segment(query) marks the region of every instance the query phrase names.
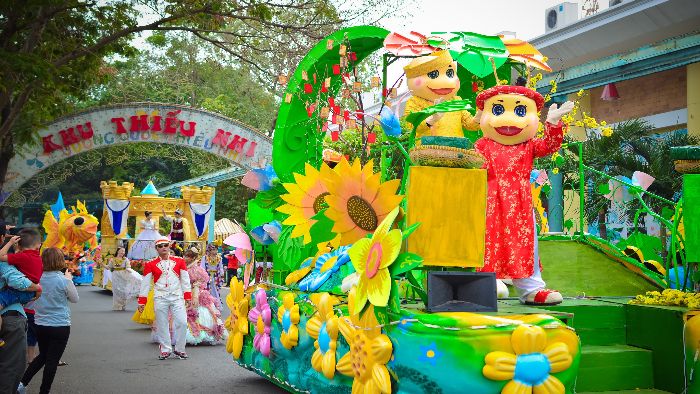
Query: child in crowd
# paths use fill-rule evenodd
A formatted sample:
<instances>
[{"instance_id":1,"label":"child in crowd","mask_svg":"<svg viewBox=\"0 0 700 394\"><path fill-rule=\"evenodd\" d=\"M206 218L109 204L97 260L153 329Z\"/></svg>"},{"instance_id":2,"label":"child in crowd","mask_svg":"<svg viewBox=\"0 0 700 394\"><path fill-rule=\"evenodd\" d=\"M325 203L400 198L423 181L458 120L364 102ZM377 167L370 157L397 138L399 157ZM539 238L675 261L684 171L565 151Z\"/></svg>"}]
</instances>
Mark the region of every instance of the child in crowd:
<instances>
[{"instance_id":1,"label":"child in crowd","mask_svg":"<svg viewBox=\"0 0 700 394\"><path fill-rule=\"evenodd\" d=\"M39 251L41 244L41 236L37 230L33 229L24 229L19 232L19 235L11 237L5 246L0 251L0 261L4 261L14 266L31 281L35 284L39 284L43 272L42 261ZM0 290L0 310L9 305L16 303L26 304L34 298L36 294L32 292L21 291L9 288ZM18 253L7 253L13 245L17 245ZM0 337L0 347L4 346L4 340ZM0 316L0 328L2 325L2 319Z\"/></svg>"}]
</instances>

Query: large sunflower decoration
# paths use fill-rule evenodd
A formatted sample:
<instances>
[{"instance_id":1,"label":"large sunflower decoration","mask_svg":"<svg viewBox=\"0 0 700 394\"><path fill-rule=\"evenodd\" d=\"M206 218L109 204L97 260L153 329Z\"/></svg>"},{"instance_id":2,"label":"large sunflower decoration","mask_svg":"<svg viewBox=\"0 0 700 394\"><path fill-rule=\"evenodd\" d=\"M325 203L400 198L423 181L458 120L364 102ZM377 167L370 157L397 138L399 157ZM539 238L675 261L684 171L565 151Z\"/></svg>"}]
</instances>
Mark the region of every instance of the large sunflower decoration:
<instances>
[{"instance_id":1,"label":"large sunflower decoration","mask_svg":"<svg viewBox=\"0 0 700 394\"><path fill-rule=\"evenodd\" d=\"M280 197L287 203L277 208L278 211L290 216L281 223L290 226L294 226L290 238L303 237L303 243L306 244L310 243L312 239L310 232L311 227L317 222L313 217L326 207L325 197L329 194L323 179L328 177L334 171L324 163L321 166L320 171L307 163L305 166L305 175L294 173L295 182L282 184L288 193Z\"/></svg>"},{"instance_id":2,"label":"large sunflower decoration","mask_svg":"<svg viewBox=\"0 0 700 394\"><path fill-rule=\"evenodd\" d=\"M396 194L401 180L391 180L381 184L379 173L373 173L373 165L372 160L362 166L358 158L351 164L343 158L333 170L322 174L328 193L324 198L328 206L325 212L325 216L334 222L332 231L341 236L341 245L349 245L375 231L386 216L399 205L403 197Z\"/></svg>"}]
</instances>

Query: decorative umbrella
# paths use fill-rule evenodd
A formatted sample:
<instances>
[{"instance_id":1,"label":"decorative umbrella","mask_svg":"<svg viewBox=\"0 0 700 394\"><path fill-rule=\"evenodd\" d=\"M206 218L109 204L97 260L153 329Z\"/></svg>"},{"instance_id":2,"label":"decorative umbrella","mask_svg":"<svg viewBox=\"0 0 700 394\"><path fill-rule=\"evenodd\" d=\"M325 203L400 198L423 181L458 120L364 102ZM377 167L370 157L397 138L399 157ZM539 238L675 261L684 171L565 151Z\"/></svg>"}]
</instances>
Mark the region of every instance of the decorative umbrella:
<instances>
[{"instance_id":1,"label":"decorative umbrella","mask_svg":"<svg viewBox=\"0 0 700 394\"><path fill-rule=\"evenodd\" d=\"M234 254L240 262L247 263L251 256L253 248L252 248L249 236L244 232L241 232L230 235L222 242L227 245L231 246L235 248Z\"/></svg>"},{"instance_id":2,"label":"decorative umbrella","mask_svg":"<svg viewBox=\"0 0 700 394\"><path fill-rule=\"evenodd\" d=\"M272 165L269 164L265 166L266 167L253 169L247 172L241 180L241 184L257 191L267 191L273 187L273 182L278 178Z\"/></svg>"},{"instance_id":3,"label":"decorative umbrella","mask_svg":"<svg viewBox=\"0 0 700 394\"><path fill-rule=\"evenodd\" d=\"M508 58L508 52L505 45L499 36L491 36L470 32L434 32L427 42L432 45L449 49L450 53L455 61L456 61L467 70L478 77L481 78L493 72L493 66L490 59L492 59L496 68L498 68L506 62Z\"/></svg>"},{"instance_id":4,"label":"decorative umbrella","mask_svg":"<svg viewBox=\"0 0 700 394\"><path fill-rule=\"evenodd\" d=\"M544 56L531 44L522 40L514 38L506 38L502 36L500 37L507 49L509 54L508 57L516 61L523 63L528 66L537 68L549 72L553 71L552 70L545 61Z\"/></svg>"},{"instance_id":5,"label":"decorative umbrella","mask_svg":"<svg viewBox=\"0 0 700 394\"><path fill-rule=\"evenodd\" d=\"M414 31L407 34L392 33L387 36L384 41L384 48L390 52L397 56L417 56L426 55L434 52L437 48L427 43L427 37L424 35Z\"/></svg>"},{"instance_id":6,"label":"decorative umbrella","mask_svg":"<svg viewBox=\"0 0 700 394\"><path fill-rule=\"evenodd\" d=\"M254 228L250 233L251 237L261 244L264 245L269 245L274 243L278 241L281 230L281 225L279 221L273 221Z\"/></svg>"}]
</instances>

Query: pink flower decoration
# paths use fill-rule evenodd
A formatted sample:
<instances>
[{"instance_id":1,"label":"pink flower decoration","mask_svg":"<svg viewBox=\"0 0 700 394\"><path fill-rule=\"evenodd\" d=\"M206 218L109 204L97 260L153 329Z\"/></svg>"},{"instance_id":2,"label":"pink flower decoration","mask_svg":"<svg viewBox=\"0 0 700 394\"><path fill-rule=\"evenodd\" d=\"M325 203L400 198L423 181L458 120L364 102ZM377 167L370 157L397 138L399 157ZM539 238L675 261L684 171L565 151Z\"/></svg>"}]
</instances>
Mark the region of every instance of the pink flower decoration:
<instances>
[{"instance_id":1,"label":"pink flower decoration","mask_svg":"<svg viewBox=\"0 0 700 394\"><path fill-rule=\"evenodd\" d=\"M255 349L262 353L265 357L269 357L271 342L270 336L271 326L271 310L267 300L267 296L264 289L260 289L255 296L256 304L254 308L249 311L248 318L255 328L255 335L253 343Z\"/></svg>"}]
</instances>

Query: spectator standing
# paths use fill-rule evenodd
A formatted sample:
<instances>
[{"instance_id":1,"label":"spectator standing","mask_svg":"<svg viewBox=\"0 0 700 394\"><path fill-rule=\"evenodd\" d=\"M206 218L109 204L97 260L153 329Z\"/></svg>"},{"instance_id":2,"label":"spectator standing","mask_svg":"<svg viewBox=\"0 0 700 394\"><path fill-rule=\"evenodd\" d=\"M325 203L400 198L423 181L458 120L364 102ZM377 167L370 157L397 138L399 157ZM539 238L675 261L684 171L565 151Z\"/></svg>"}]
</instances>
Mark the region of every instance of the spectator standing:
<instances>
[{"instance_id":1,"label":"spectator standing","mask_svg":"<svg viewBox=\"0 0 700 394\"><path fill-rule=\"evenodd\" d=\"M12 393L16 392L23 371L26 366L27 336L26 332L27 326L26 316L21 304L17 302L6 306L0 312L4 320L0 334L5 340L5 345L0 352L0 393ZM8 287L18 290L37 292L36 296L41 295L41 287L33 283L14 267L0 261L0 289Z\"/></svg>"},{"instance_id":2,"label":"spectator standing","mask_svg":"<svg viewBox=\"0 0 700 394\"><path fill-rule=\"evenodd\" d=\"M53 382L60 359L66 347L70 333L70 308L68 302L77 303L79 299L78 292L72 280L72 274L67 269L64 275L61 270L66 268L63 252L56 248L47 248L42 254L43 267L44 271L40 284L44 290L41 298L34 303L35 315L35 321L39 346L39 355L30 363L21 380L18 390L20 394L24 393L26 387L31 381L35 374L43 367L43 377L39 393L49 393Z\"/></svg>"}]
</instances>

